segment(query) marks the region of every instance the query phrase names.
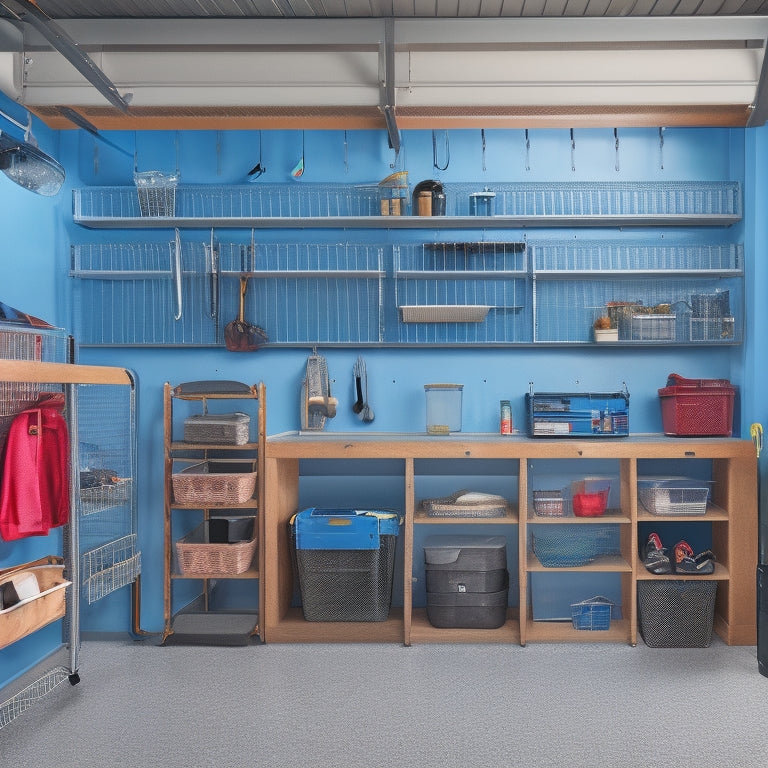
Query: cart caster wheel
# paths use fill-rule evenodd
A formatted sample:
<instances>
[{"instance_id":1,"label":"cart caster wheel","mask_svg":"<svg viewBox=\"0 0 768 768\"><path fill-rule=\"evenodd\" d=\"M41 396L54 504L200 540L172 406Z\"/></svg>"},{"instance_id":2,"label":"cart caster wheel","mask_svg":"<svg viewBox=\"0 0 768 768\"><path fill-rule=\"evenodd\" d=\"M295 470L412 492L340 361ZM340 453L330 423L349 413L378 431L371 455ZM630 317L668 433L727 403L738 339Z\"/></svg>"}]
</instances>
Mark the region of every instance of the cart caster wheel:
<instances>
[{"instance_id":1,"label":"cart caster wheel","mask_svg":"<svg viewBox=\"0 0 768 768\"><path fill-rule=\"evenodd\" d=\"M80 682L80 678L79 674L76 672L69 675L69 681L72 686L76 685Z\"/></svg>"}]
</instances>

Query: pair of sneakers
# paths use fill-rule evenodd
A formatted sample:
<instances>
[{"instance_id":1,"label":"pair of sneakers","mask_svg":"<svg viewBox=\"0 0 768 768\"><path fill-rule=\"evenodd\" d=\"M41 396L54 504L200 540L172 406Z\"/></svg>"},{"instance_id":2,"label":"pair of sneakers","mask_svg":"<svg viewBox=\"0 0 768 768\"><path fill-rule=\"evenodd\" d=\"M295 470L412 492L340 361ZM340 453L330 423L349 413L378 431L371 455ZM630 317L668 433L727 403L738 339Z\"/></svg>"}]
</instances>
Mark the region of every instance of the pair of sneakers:
<instances>
[{"instance_id":1,"label":"pair of sneakers","mask_svg":"<svg viewBox=\"0 0 768 768\"><path fill-rule=\"evenodd\" d=\"M679 574L685 574L708 575L714 573L715 555L710 549L696 554L688 543L684 540L679 541L674 547L671 555L663 545L657 533L651 533L643 549L643 563L649 572L659 575L674 573Z\"/></svg>"}]
</instances>

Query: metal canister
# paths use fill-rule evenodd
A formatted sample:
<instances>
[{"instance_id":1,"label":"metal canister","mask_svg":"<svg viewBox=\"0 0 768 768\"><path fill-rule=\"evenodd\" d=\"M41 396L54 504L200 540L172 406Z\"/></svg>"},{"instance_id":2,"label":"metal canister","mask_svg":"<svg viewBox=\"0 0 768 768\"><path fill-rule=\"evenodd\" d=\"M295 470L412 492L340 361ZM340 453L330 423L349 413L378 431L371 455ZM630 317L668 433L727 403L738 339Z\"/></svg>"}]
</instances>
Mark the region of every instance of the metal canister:
<instances>
[{"instance_id":1,"label":"metal canister","mask_svg":"<svg viewBox=\"0 0 768 768\"><path fill-rule=\"evenodd\" d=\"M509 400L500 400L500 434L512 434L512 428L511 405Z\"/></svg>"}]
</instances>

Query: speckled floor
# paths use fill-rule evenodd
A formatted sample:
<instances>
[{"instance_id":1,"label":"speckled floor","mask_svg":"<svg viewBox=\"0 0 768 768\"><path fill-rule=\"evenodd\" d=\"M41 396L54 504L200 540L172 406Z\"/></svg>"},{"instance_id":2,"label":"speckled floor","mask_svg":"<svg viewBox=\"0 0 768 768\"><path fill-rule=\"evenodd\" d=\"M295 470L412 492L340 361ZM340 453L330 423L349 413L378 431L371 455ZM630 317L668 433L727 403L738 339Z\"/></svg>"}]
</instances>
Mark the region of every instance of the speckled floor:
<instances>
[{"instance_id":1,"label":"speckled floor","mask_svg":"<svg viewBox=\"0 0 768 768\"><path fill-rule=\"evenodd\" d=\"M153 641L87 640L82 645L79 685L63 684L0 731L0 764L16 768L94 768L162 766L166 768L374 768L389 767L430 768L582 767L669 768L764 768L768 760L768 679L758 674L754 647L727 647L717 638L707 649L655 649L605 644L533 644L526 647L485 645L257 645L239 648L159 647Z\"/></svg>"}]
</instances>

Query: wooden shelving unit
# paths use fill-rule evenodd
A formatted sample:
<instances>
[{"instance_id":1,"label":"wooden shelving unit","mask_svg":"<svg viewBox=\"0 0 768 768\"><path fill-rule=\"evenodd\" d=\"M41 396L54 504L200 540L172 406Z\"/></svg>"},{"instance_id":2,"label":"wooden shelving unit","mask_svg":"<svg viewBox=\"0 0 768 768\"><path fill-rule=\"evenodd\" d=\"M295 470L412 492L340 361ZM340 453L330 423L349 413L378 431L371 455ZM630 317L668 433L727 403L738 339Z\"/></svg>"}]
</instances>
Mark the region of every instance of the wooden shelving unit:
<instances>
[{"instance_id":1,"label":"wooden shelving unit","mask_svg":"<svg viewBox=\"0 0 768 768\"><path fill-rule=\"evenodd\" d=\"M264 549L264 449L266 433L266 394L264 383L253 384L246 393L203 392L190 393L166 383L164 387L164 441L165 471L164 510L164 625L162 644L179 643L221 645L245 645L254 637L263 639L259 618L264 596L264 582L261 571ZM182 573L177 566L174 551L180 537L178 515L192 516L198 522L206 522L215 516L254 517L254 533L257 538L256 553L250 567L239 573L208 572ZM243 503L226 506L202 501L198 504L180 503L175 500L173 490L174 462L192 462L235 457L253 465L256 470L256 489L252 497ZM179 407L181 400L191 404L193 408L207 408L208 402L226 401L241 408L250 401L255 407L255 417L249 424L249 441L238 445L185 442L174 438L181 430ZM214 597L217 583L230 580L252 582L256 585L249 608L223 609L217 608ZM174 586L194 583L200 587L195 597L179 608L180 601L174 594Z\"/></svg>"},{"instance_id":2,"label":"wooden shelving unit","mask_svg":"<svg viewBox=\"0 0 768 768\"><path fill-rule=\"evenodd\" d=\"M639 504L637 494L638 463L648 459L669 461L704 460L712 467L712 503L704 516L682 518L692 525L711 525L712 547L719 558L714 575L698 577L719 582L714 629L727 644L747 645L756 643L755 586L757 519L757 463L752 442L733 438L672 438L659 435L640 435L619 439L533 439L485 434L454 434L447 436L323 433L313 435L287 433L267 438L266 451L265 578L268 584L263 620L264 639L268 642L335 642L398 641L407 645L423 642L484 642L525 644L529 642L623 642L635 646L638 632L636 593L638 580L661 578L647 573L638 556L638 524L646 521L668 522L682 519L649 515ZM402 460L402 488L405 501L402 541L403 560L403 608L393 608L389 620L372 624L305 622L293 603L294 587L287 523L300 506L301 462L317 459L364 460ZM413 604L414 565L420 556L414 545L414 530L422 526L455 530L454 525L474 526L482 533L490 523L508 528L508 546L518 547L518 564L519 608L510 607L508 621L498 630L438 629L428 623L424 608ZM511 475L517 489L514 513L506 518L428 518L417 511L417 488L422 460L446 462L457 477L465 473L468 460L499 461L499 472ZM573 460L576 470L585 459L611 460L618 464L620 508L601 518L536 518L529 502L529 460ZM559 573L616 573L621 581L623 618L612 621L609 631L587 632L574 629L569 622L533 621L529 585L530 573ZM582 532L597 524L617 526L621 553L578 568L544 568L529 548L528 526L556 523L581 526Z\"/></svg>"}]
</instances>

